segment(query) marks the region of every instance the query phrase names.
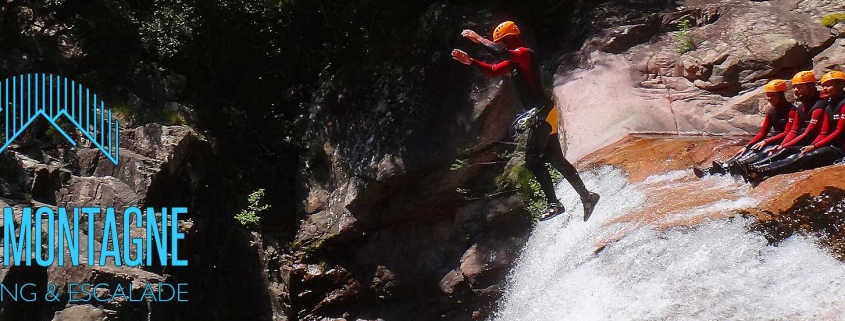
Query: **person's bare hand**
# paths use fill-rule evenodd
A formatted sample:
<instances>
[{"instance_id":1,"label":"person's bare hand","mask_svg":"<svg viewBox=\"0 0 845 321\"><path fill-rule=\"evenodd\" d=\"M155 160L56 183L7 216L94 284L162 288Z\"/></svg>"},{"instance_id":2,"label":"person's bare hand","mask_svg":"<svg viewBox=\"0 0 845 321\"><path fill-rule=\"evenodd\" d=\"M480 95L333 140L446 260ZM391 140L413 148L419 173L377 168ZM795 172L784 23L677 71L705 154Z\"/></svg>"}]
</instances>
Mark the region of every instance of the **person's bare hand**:
<instances>
[{"instance_id":1,"label":"person's bare hand","mask_svg":"<svg viewBox=\"0 0 845 321\"><path fill-rule=\"evenodd\" d=\"M743 154L747 151L747 148L745 147L743 147L734 154L734 157L736 157Z\"/></svg>"},{"instance_id":2,"label":"person's bare hand","mask_svg":"<svg viewBox=\"0 0 845 321\"><path fill-rule=\"evenodd\" d=\"M463 51L458 49L454 49L452 52L452 58L462 63L468 65L472 63L471 59L466 52Z\"/></svg>"},{"instance_id":3,"label":"person's bare hand","mask_svg":"<svg viewBox=\"0 0 845 321\"><path fill-rule=\"evenodd\" d=\"M766 145L766 141L764 140L762 141L761 141L752 146L751 148L755 150L762 150Z\"/></svg>"},{"instance_id":4,"label":"person's bare hand","mask_svg":"<svg viewBox=\"0 0 845 321\"><path fill-rule=\"evenodd\" d=\"M774 147L767 153L770 155L770 156L783 149L782 145L778 145Z\"/></svg>"},{"instance_id":5,"label":"person's bare hand","mask_svg":"<svg viewBox=\"0 0 845 321\"><path fill-rule=\"evenodd\" d=\"M462 31L461 35L466 38L476 43L480 43L484 38L474 31L469 29L466 29Z\"/></svg>"},{"instance_id":6,"label":"person's bare hand","mask_svg":"<svg viewBox=\"0 0 845 321\"><path fill-rule=\"evenodd\" d=\"M800 155L803 155L817 148L815 146L811 144L801 148Z\"/></svg>"}]
</instances>

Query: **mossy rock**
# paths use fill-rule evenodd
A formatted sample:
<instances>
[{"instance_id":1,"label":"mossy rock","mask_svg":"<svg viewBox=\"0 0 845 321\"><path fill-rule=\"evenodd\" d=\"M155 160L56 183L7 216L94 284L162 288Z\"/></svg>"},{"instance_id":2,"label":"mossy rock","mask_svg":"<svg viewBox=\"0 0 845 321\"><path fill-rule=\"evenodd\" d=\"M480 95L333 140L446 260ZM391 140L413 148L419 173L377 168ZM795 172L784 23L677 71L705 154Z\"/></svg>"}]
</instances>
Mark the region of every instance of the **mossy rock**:
<instances>
[{"instance_id":1,"label":"mossy rock","mask_svg":"<svg viewBox=\"0 0 845 321\"><path fill-rule=\"evenodd\" d=\"M835 25L840 22L845 22L845 13L839 12L841 13L832 13L825 16L821 19L821 24L829 28L833 27Z\"/></svg>"}]
</instances>

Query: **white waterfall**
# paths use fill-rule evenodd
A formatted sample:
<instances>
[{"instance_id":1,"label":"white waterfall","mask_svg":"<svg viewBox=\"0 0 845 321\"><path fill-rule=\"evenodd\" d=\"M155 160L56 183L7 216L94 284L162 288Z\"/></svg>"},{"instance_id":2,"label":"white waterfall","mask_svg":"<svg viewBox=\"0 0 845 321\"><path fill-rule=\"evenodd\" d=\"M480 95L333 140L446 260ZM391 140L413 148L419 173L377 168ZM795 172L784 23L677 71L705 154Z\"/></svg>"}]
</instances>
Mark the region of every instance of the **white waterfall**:
<instances>
[{"instance_id":1,"label":"white waterfall","mask_svg":"<svg viewBox=\"0 0 845 321\"><path fill-rule=\"evenodd\" d=\"M795 235L776 246L769 245L764 237L747 229L751 219L741 218L707 220L689 227L659 228L654 221L613 220L643 208L647 199L646 190L658 188L669 188L689 172L671 172L653 176L640 183L630 183L619 169L604 166L596 171L581 173L587 186L602 194L602 199L588 222L583 222L579 198L565 181L558 185L558 195L570 213L539 224L531 236L509 277L505 294L492 320L512 321L569 320L845 320L845 264L835 259L811 239ZM671 221L687 216L700 216L707 212L753 207L758 202L748 196L736 199L712 202L671 215ZM713 177L702 180L717 192L730 186L741 191L742 184L725 177ZM602 243L608 243L603 250L596 252ZM682 199L689 196L679 194L673 196Z\"/></svg>"}]
</instances>

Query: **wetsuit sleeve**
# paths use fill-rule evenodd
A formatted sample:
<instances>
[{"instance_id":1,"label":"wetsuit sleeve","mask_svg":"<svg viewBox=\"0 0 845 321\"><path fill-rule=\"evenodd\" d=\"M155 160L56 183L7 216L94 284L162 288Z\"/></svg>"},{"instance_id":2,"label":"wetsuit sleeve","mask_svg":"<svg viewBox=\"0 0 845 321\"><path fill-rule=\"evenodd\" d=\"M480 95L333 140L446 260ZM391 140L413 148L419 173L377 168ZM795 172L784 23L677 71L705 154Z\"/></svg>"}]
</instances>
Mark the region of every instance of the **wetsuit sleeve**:
<instances>
[{"instance_id":1,"label":"wetsuit sleeve","mask_svg":"<svg viewBox=\"0 0 845 321\"><path fill-rule=\"evenodd\" d=\"M510 59L512 56L510 52L506 47L497 44L491 41L487 40L483 40L480 44L489 52L493 55L500 58L506 59Z\"/></svg>"},{"instance_id":2,"label":"wetsuit sleeve","mask_svg":"<svg viewBox=\"0 0 845 321\"><path fill-rule=\"evenodd\" d=\"M816 133L821 126L820 122L823 122L823 118L827 116L824 109L814 109L811 115L811 120L805 131L790 141L782 144L783 147L787 147L798 144L800 142L811 133Z\"/></svg>"},{"instance_id":3,"label":"wetsuit sleeve","mask_svg":"<svg viewBox=\"0 0 845 321\"><path fill-rule=\"evenodd\" d=\"M837 123L836 129L832 132L828 134L825 138L813 143L814 147L823 147L828 145L842 133L845 129L845 121L842 120L843 115L845 115L845 109L843 109L843 113L840 115L840 119Z\"/></svg>"},{"instance_id":4,"label":"wetsuit sleeve","mask_svg":"<svg viewBox=\"0 0 845 321\"><path fill-rule=\"evenodd\" d=\"M830 123L830 118L827 111L825 111L825 117L823 118L821 128L818 135L817 136L813 141L811 144L815 145L818 142L822 141L827 137L831 130L830 128L831 124ZM816 145L819 146L821 145Z\"/></svg>"},{"instance_id":5,"label":"wetsuit sleeve","mask_svg":"<svg viewBox=\"0 0 845 321\"><path fill-rule=\"evenodd\" d=\"M789 127L782 133L783 137L782 143L791 141L793 139L798 135L798 131L800 128L797 112L796 110L791 110L788 117L789 121ZM775 137L781 136L777 134L777 136L770 138L766 141L769 142L770 140L773 142Z\"/></svg>"},{"instance_id":6,"label":"wetsuit sleeve","mask_svg":"<svg viewBox=\"0 0 845 321\"><path fill-rule=\"evenodd\" d=\"M478 68L487 75L492 77L506 75L511 71L512 67L512 61L508 60L495 64L489 64L472 58L472 65Z\"/></svg>"},{"instance_id":7,"label":"wetsuit sleeve","mask_svg":"<svg viewBox=\"0 0 845 321\"><path fill-rule=\"evenodd\" d=\"M770 114L767 113L765 117L758 133L747 143L746 148L749 148L763 139L769 131L772 126L770 119Z\"/></svg>"}]
</instances>

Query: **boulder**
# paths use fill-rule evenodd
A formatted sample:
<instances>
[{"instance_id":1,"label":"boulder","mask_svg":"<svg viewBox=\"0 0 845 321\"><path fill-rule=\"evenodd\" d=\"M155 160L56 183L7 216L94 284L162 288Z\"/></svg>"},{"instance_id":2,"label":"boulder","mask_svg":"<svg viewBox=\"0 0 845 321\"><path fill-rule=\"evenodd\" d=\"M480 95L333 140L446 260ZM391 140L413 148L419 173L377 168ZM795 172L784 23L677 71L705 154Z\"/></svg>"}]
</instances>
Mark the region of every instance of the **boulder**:
<instances>
[{"instance_id":1,"label":"boulder","mask_svg":"<svg viewBox=\"0 0 845 321\"><path fill-rule=\"evenodd\" d=\"M116 312L93 307L92 305L75 305L77 306L72 306L57 313L53 321L105 321L109 319L109 314L114 314Z\"/></svg>"}]
</instances>

